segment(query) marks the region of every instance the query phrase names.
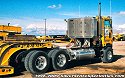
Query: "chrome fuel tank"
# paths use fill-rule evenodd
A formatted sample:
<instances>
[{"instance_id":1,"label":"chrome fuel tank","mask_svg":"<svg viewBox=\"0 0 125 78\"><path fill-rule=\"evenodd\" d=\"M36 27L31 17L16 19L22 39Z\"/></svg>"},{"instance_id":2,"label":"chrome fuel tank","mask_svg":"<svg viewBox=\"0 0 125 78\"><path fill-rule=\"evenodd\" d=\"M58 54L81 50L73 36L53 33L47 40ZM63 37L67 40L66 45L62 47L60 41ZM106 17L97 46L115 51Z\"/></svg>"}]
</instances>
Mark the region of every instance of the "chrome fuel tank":
<instances>
[{"instance_id":1,"label":"chrome fuel tank","mask_svg":"<svg viewBox=\"0 0 125 78\"><path fill-rule=\"evenodd\" d=\"M72 50L73 54L74 52L75 58L76 60L80 60L93 58L95 57L95 50L93 49L80 49L78 50Z\"/></svg>"}]
</instances>

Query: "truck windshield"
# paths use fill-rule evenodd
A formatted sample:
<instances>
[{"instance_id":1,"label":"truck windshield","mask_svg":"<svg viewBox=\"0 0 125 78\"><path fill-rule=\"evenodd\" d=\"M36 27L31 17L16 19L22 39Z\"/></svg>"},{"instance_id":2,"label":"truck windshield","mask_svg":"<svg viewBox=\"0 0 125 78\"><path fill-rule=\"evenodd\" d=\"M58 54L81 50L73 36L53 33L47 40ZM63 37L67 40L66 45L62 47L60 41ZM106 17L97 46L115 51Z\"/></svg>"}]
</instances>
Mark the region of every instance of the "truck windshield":
<instances>
[{"instance_id":1,"label":"truck windshield","mask_svg":"<svg viewBox=\"0 0 125 78\"><path fill-rule=\"evenodd\" d=\"M111 27L110 22L109 20L105 20L104 23L105 27Z\"/></svg>"},{"instance_id":2,"label":"truck windshield","mask_svg":"<svg viewBox=\"0 0 125 78\"><path fill-rule=\"evenodd\" d=\"M105 20L104 23L105 28L104 26L105 30L105 36L109 36L110 39L111 37L111 32L110 34L111 26L110 21L109 20Z\"/></svg>"}]
</instances>

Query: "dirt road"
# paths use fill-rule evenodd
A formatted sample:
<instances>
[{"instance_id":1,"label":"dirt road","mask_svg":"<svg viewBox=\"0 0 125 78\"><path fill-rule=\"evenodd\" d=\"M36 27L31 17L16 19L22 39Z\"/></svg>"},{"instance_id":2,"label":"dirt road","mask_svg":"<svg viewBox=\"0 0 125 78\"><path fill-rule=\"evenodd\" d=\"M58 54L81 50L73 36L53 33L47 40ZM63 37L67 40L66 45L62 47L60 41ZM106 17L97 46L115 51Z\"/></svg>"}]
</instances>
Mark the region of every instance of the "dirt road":
<instances>
[{"instance_id":1,"label":"dirt road","mask_svg":"<svg viewBox=\"0 0 125 78\"><path fill-rule=\"evenodd\" d=\"M101 60L95 59L80 61L74 61L69 63L69 68L65 70L59 71L52 71L54 70L48 71L48 74L125 74L125 41L120 41L118 42L114 42L113 44L114 58L113 63L103 63L99 61ZM14 78L31 78L31 74L29 72L25 71L19 74L15 74L10 77Z\"/></svg>"}]
</instances>

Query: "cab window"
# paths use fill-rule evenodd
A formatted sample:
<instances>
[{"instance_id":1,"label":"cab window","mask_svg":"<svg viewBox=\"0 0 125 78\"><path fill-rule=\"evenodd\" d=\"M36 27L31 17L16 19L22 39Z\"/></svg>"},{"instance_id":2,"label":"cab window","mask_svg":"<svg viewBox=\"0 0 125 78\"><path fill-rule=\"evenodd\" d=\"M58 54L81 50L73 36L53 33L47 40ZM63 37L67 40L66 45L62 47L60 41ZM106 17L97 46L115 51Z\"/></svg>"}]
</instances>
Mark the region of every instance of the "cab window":
<instances>
[{"instance_id":1,"label":"cab window","mask_svg":"<svg viewBox=\"0 0 125 78\"><path fill-rule=\"evenodd\" d=\"M104 23L105 27L111 27L110 22L109 20L105 20Z\"/></svg>"},{"instance_id":2,"label":"cab window","mask_svg":"<svg viewBox=\"0 0 125 78\"><path fill-rule=\"evenodd\" d=\"M110 29L111 29L111 25L109 20L105 20L104 22L105 30L105 36L109 36L109 38L111 38L111 34Z\"/></svg>"}]
</instances>

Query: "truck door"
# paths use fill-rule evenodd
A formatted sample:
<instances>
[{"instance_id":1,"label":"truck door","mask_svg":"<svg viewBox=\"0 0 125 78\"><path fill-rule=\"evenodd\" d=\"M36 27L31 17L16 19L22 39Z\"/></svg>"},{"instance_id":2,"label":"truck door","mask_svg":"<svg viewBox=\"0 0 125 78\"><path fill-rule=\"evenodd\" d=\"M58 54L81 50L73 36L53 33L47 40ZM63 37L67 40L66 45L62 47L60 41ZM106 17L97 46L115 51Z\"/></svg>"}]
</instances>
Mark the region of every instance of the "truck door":
<instances>
[{"instance_id":1,"label":"truck door","mask_svg":"<svg viewBox=\"0 0 125 78\"><path fill-rule=\"evenodd\" d=\"M109 43L110 44L112 44L112 23L110 19L108 20L104 20L104 43L105 45Z\"/></svg>"}]
</instances>

